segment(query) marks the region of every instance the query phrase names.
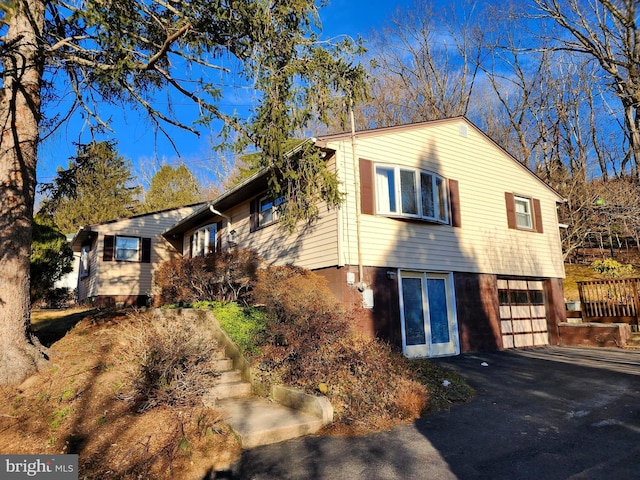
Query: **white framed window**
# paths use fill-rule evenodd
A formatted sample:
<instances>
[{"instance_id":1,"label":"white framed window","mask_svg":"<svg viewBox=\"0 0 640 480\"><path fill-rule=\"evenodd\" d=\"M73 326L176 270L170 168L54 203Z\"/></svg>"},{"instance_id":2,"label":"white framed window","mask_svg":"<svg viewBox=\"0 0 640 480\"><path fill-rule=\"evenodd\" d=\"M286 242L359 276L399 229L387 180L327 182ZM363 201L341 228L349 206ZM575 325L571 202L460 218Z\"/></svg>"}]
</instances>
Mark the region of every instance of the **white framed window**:
<instances>
[{"instance_id":1,"label":"white framed window","mask_svg":"<svg viewBox=\"0 0 640 480\"><path fill-rule=\"evenodd\" d=\"M268 225L277 221L279 217L278 208L284 201L282 197L278 198L274 200L270 197L266 196L258 199L258 227L262 227Z\"/></svg>"},{"instance_id":2,"label":"white framed window","mask_svg":"<svg viewBox=\"0 0 640 480\"><path fill-rule=\"evenodd\" d=\"M391 165L375 165L375 184L377 213L382 215L403 216L417 218L444 223L449 223L449 214L447 188L447 183L445 179L435 173L416 169Z\"/></svg>"},{"instance_id":3,"label":"white framed window","mask_svg":"<svg viewBox=\"0 0 640 480\"><path fill-rule=\"evenodd\" d=\"M529 198L517 196L514 196L515 212L516 220L516 224L518 228L529 229L533 229L533 224L531 202Z\"/></svg>"},{"instance_id":4,"label":"white framed window","mask_svg":"<svg viewBox=\"0 0 640 480\"><path fill-rule=\"evenodd\" d=\"M115 241L115 260L120 261L140 262L140 238L136 237L116 236Z\"/></svg>"},{"instance_id":5,"label":"white framed window","mask_svg":"<svg viewBox=\"0 0 640 480\"><path fill-rule=\"evenodd\" d=\"M217 224L214 223L200 228L191 235L191 256L193 257L207 255L215 252L216 247L217 229Z\"/></svg>"},{"instance_id":6,"label":"white framed window","mask_svg":"<svg viewBox=\"0 0 640 480\"><path fill-rule=\"evenodd\" d=\"M83 245L80 252L79 271L79 277L82 278L88 277L90 273L89 266L89 253L91 249L91 245Z\"/></svg>"}]
</instances>

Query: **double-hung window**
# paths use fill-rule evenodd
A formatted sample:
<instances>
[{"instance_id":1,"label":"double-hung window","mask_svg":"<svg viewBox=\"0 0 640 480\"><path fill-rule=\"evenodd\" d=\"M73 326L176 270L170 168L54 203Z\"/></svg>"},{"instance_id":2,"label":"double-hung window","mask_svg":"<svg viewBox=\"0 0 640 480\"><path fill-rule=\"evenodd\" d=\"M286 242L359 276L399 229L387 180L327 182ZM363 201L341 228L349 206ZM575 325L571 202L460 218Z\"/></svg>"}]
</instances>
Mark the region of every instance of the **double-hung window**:
<instances>
[{"instance_id":1,"label":"double-hung window","mask_svg":"<svg viewBox=\"0 0 640 480\"><path fill-rule=\"evenodd\" d=\"M541 204L539 199L519 195L509 192L505 192L507 220L508 228L531 232L544 233Z\"/></svg>"},{"instance_id":2,"label":"double-hung window","mask_svg":"<svg viewBox=\"0 0 640 480\"><path fill-rule=\"evenodd\" d=\"M258 226L261 227L273 223L277 221L279 217L278 207L282 204L284 198L280 197L274 200L270 197L266 196L258 199Z\"/></svg>"},{"instance_id":3,"label":"double-hung window","mask_svg":"<svg viewBox=\"0 0 640 480\"><path fill-rule=\"evenodd\" d=\"M377 203L377 213L382 215L403 216L423 219L443 223L448 223L449 219L448 199L445 179L434 173L417 169L388 165L376 165L375 170L375 183Z\"/></svg>"},{"instance_id":4,"label":"double-hung window","mask_svg":"<svg viewBox=\"0 0 640 480\"><path fill-rule=\"evenodd\" d=\"M515 196L514 199L515 208L516 224L518 228L527 229L533 229L533 224L531 202L530 198Z\"/></svg>"},{"instance_id":5,"label":"double-hung window","mask_svg":"<svg viewBox=\"0 0 640 480\"><path fill-rule=\"evenodd\" d=\"M104 235L103 254L102 260L106 262L117 261L132 262L151 263L151 238L145 237L140 237L117 235Z\"/></svg>"},{"instance_id":6,"label":"double-hung window","mask_svg":"<svg viewBox=\"0 0 640 480\"><path fill-rule=\"evenodd\" d=\"M136 262L140 261L140 238L136 237L116 236L115 241L115 259L118 261L127 261Z\"/></svg>"},{"instance_id":7,"label":"double-hung window","mask_svg":"<svg viewBox=\"0 0 640 480\"><path fill-rule=\"evenodd\" d=\"M91 250L91 245L83 245L81 248L79 266L79 278L83 278L87 277L90 273L89 260L89 253Z\"/></svg>"}]
</instances>

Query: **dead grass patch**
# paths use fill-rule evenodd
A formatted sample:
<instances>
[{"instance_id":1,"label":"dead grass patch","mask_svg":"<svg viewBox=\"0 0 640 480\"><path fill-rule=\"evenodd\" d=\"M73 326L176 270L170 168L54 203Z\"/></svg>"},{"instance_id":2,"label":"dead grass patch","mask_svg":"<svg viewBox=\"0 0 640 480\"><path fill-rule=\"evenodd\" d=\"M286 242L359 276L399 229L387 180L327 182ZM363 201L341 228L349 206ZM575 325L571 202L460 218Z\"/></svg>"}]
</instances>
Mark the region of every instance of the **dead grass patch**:
<instances>
[{"instance_id":1,"label":"dead grass patch","mask_svg":"<svg viewBox=\"0 0 640 480\"><path fill-rule=\"evenodd\" d=\"M590 265L576 264L565 264L565 278L563 281L564 296L567 301L575 301L579 300L579 293L577 283L579 281L586 281L611 279L611 277L594 271ZM639 276L635 272L633 276Z\"/></svg>"},{"instance_id":2,"label":"dead grass patch","mask_svg":"<svg viewBox=\"0 0 640 480\"><path fill-rule=\"evenodd\" d=\"M153 314L134 316L123 330L121 342L121 356L127 366L126 385L119 394L120 398L133 402L136 411L140 413L162 406L192 407L201 404L202 397L215 383L219 373L216 369L216 360L219 347L210 329L201 321L182 321Z\"/></svg>"},{"instance_id":3,"label":"dead grass patch","mask_svg":"<svg viewBox=\"0 0 640 480\"><path fill-rule=\"evenodd\" d=\"M127 342L125 334L139 318L112 313L108 314L88 315L48 350L51 360L47 369L30 378L18 387L0 388L0 451L5 454L78 453L80 457L80 478L97 479L185 479L202 478L209 471L226 470L239 453L237 442L215 411L192 405L162 406L141 414L134 411L129 403L118 399L127 382L129 359L125 353Z\"/></svg>"}]
</instances>

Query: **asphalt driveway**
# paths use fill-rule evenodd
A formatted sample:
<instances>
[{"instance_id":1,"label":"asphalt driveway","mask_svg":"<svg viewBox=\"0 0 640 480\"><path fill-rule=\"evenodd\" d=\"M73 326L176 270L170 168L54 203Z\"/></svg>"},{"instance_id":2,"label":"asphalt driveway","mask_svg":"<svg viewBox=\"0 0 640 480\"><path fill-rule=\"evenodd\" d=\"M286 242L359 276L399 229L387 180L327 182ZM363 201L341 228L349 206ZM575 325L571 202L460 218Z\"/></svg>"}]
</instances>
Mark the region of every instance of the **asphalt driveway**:
<instances>
[{"instance_id":1,"label":"asphalt driveway","mask_svg":"<svg viewBox=\"0 0 640 480\"><path fill-rule=\"evenodd\" d=\"M308 437L246 451L231 472L216 478L256 479L501 479L640 479L640 351L548 347L541 349L464 355L438 360L442 364L460 372L478 392L472 403L454 407L449 411L428 416L411 425L399 426L388 432L357 438Z\"/></svg>"}]
</instances>

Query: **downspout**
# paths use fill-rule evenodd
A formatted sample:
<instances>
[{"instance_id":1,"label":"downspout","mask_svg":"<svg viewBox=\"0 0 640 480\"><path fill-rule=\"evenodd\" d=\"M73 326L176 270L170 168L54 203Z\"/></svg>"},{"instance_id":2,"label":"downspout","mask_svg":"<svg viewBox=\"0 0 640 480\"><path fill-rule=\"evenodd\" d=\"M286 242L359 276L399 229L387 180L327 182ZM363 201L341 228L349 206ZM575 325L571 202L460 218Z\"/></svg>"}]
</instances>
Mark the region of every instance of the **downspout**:
<instances>
[{"instance_id":1,"label":"downspout","mask_svg":"<svg viewBox=\"0 0 640 480\"><path fill-rule=\"evenodd\" d=\"M227 248L228 250L231 244L230 240L231 232L231 217L228 216L218 211L210 204L209 207L210 211L214 214L226 219L227 241Z\"/></svg>"},{"instance_id":2,"label":"downspout","mask_svg":"<svg viewBox=\"0 0 640 480\"><path fill-rule=\"evenodd\" d=\"M345 215L344 210L346 207L346 201L345 206L341 205L337 208L336 212L337 224L337 251L338 267L341 268L345 266L344 255L343 240L344 230L343 223L345 220ZM336 157L336 170L338 173L341 168ZM344 171L346 172L346 166L344 166ZM346 179L346 174L345 175L345 181ZM346 164L346 161L343 162Z\"/></svg>"},{"instance_id":3,"label":"downspout","mask_svg":"<svg viewBox=\"0 0 640 480\"><path fill-rule=\"evenodd\" d=\"M349 112L351 128L351 142L355 189L356 193L355 197L356 213L356 239L357 249L358 271L358 276L359 282L358 287L361 291L364 290L365 286L363 279L363 267L361 241L361 230L360 179L359 162L356 155L356 145L355 122L353 110L353 100L350 98L349 108Z\"/></svg>"}]
</instances>

